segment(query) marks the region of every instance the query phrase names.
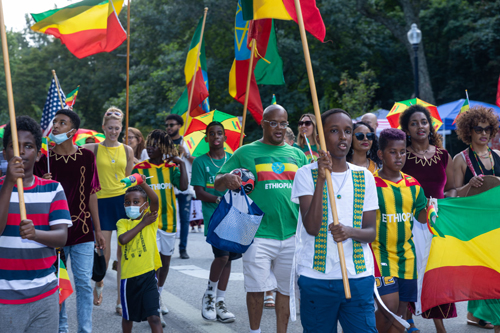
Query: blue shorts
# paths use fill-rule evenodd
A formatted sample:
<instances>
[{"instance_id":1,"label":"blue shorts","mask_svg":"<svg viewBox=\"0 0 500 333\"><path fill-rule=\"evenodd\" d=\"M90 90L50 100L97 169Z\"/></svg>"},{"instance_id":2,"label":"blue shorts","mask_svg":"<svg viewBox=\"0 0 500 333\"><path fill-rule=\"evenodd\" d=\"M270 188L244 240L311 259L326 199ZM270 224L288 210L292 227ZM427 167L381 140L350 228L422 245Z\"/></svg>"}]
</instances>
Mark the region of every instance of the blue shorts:
<instances>
[{"instance_id":1,"label":"blue shorts","mask_svg":"<svg viewBox=\"0 0 500 333\"><path fill-rule=\"evenodd\" d=\"M303 328L303 332L318 333L316 332L333 333L337 333L337 322L340 322L342 328L345 333L377 333L375 317L374 298L374 277L372 276L356 279L349 279L351 294L351 299L346 300L342 280L322 280L309 278L304 276L300 276L298 282L300 293L300 315Z\"/></svg>"},{"instance_id":2,"label":"blue shorts","mask_svg":"<svg viewBox=\"0 0 500 333\"><path fill-rule=\"evenodd\" d=\"M395 277L376 277L376 283L378 291L380 296L388 295L399 291L399 300L403 302L416 302L418 294L417 279L403 279Z\"/></svg>"},{"instance_id":3,"label":"blue shorts","mask_svg":"<svg viewBox=\"0 0 500 333\"><path fill-rule=\"evenodd\" d=\"M121 195L119 196L107 198L99 199L98 200L99 218L100 222L101 230L106 231L110 231L117 230L116 223L121 219L126 219L127 217L124 206L124 199L125 195Z\"/></svg>"}]
</instances>

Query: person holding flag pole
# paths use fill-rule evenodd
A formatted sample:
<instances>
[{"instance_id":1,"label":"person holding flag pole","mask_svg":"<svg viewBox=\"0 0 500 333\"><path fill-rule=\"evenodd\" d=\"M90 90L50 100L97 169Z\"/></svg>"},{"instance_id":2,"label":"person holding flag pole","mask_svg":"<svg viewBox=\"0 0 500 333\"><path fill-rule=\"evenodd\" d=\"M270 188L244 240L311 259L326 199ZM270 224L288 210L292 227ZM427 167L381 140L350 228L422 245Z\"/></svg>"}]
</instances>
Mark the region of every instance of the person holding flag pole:
<instances>
[{"instance_id":1,"label":"person holding flag pole","mask_svg":"<svg viewBox=\"0 0 500 333\"><path fill-rule=\"evenodd\" d=\"M32 174L35 161L39 159L42 139L40 125L28 116L16 117L15 112L8 49L2 4L0 0L0 27L10 121L5 128L3 139L4 155L9 162L5 177L0 178L0 243L3 249L0 253L0 259L3 263L0 268L0 279L9 287L0 289L0 326L4 332L33 332L42 328L46 332L57 332L58 326L57 318L58 312L57 277L54 273L53 264L57 257L54 248L63 246L67 237L67 228L72 225L62 185L54 181L40 179ZM42 229L35 229L34 220ZM47 213L40 214L40 209ZM40 202L42 196L44 201Z\"/></svg>"},{"instance_id":2,"label":"person holding flag pole","mask_svg":"<svg viewBox=\"0 0 500 333\"><path fill-rule=\"evenodd\" d=\"M300 0L294 0L304 53L320 144L322 149L320 161L298 169L292 190L292 200L300 202L300 210L297 237L297 243L303 246L296 246L295 261L297 271L302 273L298 281L301 297L301 320L305 331L337 331L337 321L339 319L345 333L376 332L373 294L374 288L373 261L367 244L375 239L376 213L378 204L374 179L370 172L347 163L345 159L352 140L352 120L346 111L338 109L329 110L321 116L304 24ZM292 321L295 319L295 297L290 297ZM336 201L342 211L342 224L340 224ZM350 283L356 286L351 295ZM333 238L327 236L328 231L332 234ZM338 191L334 193L334 183ZM335 285L334 290L327 286ZM314 320L320 316L323 320ZM291 277L295 280L294 271ZM316 207L312 211L309 207Z\"/></svg>"}]
</instances>

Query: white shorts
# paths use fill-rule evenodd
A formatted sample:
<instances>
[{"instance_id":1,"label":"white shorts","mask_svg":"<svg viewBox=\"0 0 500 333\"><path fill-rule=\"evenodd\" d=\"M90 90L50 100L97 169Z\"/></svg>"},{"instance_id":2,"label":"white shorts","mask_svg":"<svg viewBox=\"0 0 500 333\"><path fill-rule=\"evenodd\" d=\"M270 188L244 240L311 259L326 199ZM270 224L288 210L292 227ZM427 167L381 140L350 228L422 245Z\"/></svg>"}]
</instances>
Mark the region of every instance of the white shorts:
<instances>
[{"instance_id":1,"label":"white shorts","mask_svg":"<svg viewBox=\"0 0 500 333\"><path fill-rule=\"evenodd\" d=\"M283 295L288 296L290 287L290 277L295 249L295 236L282 241L271 239L259 238L255 238L253 243L243 255L243 267L245 292L263 292L272 290L276 290Z\"/></svg>"},{"instance_id":2,"label":"white shorts","mask_svg":"<svg viewBox=\"0 0 500 333\"><path fill-rule=\"evenodd\" d=\"M174 252L176 235L175 233L168 233L162 230L158 229L157 231L157 235L156 235L158 251L163 255L168 256L172 256Z\"/></svg>"}]
</instances>

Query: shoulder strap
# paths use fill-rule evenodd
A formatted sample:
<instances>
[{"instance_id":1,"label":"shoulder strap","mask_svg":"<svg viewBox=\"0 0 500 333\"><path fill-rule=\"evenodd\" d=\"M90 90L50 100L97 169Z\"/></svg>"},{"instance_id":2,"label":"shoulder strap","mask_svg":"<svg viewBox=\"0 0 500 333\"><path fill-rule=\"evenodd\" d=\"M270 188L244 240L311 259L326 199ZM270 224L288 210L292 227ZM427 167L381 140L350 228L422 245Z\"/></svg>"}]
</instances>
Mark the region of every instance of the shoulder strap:
<instances>
[{"instance_id":1,"label":"shoulder strap","mask_svg":"<svg viewBox=\"0 0 500 333\"><path fill-rule=\"evenodd\" d=\"M466 162L469 168L473 175L473 176L477 176L477 174L473 166L468 153L469 152L469 148L466 149L461 152L461 154L462 156Z\"/></svg>"}]
</instances>

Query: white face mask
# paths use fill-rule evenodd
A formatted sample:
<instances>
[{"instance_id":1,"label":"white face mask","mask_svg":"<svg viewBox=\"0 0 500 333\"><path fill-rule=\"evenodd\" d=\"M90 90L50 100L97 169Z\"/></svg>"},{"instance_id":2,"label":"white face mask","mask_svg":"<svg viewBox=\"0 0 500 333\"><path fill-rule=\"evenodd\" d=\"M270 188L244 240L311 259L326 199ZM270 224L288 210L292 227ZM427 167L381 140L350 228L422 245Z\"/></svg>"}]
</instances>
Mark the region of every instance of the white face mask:
<instances>
[{"instance_id":1,"label":"white face mask","mask_svg":"<svg viewBox=\"0 0 500 333\"><path fill-rule=\"evenodd\" d=\"M131 206L125 207L125 211L127 216L131 219L137 219L142 214L141 209L146 203L146 202L142 205L141 206Z\"/></svg>"},{"instance_id":2,"label":"white face mask","mask_svg":"<svg viewBox=\"0 0 500 333\"><path fill-rule=\"evenodd\" d=\"M71 130L67 132L55 135L51 132L49 135L49 139L52 141L53 141L58 145L64 142L69 139L67 135Z\"/></svg>"}]
</instances>

